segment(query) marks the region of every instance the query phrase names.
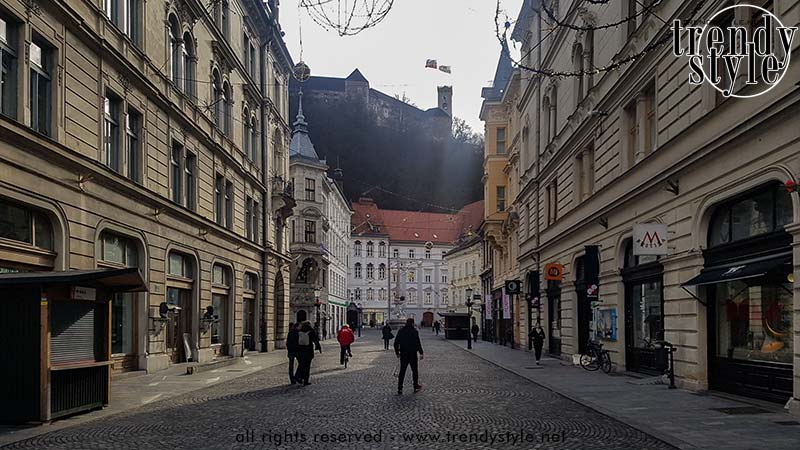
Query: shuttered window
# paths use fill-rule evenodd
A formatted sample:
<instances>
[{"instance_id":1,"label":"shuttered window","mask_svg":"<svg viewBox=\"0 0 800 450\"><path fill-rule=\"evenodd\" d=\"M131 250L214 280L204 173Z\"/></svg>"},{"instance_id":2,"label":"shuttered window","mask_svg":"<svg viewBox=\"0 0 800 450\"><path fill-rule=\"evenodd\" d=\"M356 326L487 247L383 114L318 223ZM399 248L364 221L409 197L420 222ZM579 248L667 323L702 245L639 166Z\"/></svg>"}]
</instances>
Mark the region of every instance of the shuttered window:
<instances>
[{"instance_id":1,"label":"shuttered window","mask_svg":"<svg viewBox=\"0 0 800 450\"><path fill-rule=\"evenodd\" d=\"M58 364L95 361L95 303L56 301L51 303L51 363Z\"/></svg>"}]
</instances>

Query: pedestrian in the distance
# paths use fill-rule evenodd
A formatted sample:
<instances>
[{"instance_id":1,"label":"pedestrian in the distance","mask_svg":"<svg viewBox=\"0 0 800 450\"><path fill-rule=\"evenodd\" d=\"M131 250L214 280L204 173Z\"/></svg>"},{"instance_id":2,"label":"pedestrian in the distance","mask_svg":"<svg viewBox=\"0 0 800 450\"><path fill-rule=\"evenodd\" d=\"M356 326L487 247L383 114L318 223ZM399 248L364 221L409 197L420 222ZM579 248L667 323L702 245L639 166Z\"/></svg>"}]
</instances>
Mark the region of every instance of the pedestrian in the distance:
<instances>
[{"instance_id":1,"label":"pedestrian in the distance","mask_svg":"<svg viewBox=\"0 0 800 450\"><path fill-rule=\"evenodd\" d=\"M543 328L538 324L531 330L532 334L532 338L535 354L536 364L540 366L540 361L542 353L542 350L545 338L545 334Z\"/></svg>"},{"instance_id":2,"label":"pedestrian in the distance","mask_svg":"<svg viewBox=\"0 0 800 450\"><path fill-rule=\"evenodd\" d=\"M305 386L311 384L309 380L310 376L311 364L314 357L314 351L315 349L321 353L322 351L318 336L308 320L302 323L298 332L298 340L297 355L299 366L295 376L296 383L301 383Z\"/></svg>"},{"instance_id":3,"label":"pedestrian in the distance","mask_svg":"<svg viewBox=\"0 0 800 450\"><path fill-rule=\"evenodd\" d=\"M327 327L324 323L322 329L322 339L325 340L327 339Z\"/></svg>"},{"instance_id":4,"label":"pedestrian in the distance","mask_svg":"<svg viewBox=\"0 0 800 450\"><path fill-rule=\"evenodd\" d=\"M286 348L289 361L289 367L288 365L290 383L294 385L297 381L295 375L295 360L297 360L298 342L298 330L296 324L292 323L289 323L288 332L286 340Z\"/></svg>"},{"instance_id":5,"label":"pedestrian in the distance","mask_svg":"<svg viewBox=\"0 0 800 450\"><path fill-rule=\"evenodd\" d=\"M345 365L345 354L352 358L352 353L350 347L350 345L354 342L355 338L354 334L347 324L344 324L337 334L337 340L340 345L340 365Z\"/></svg>"},{"instance_id":6,"label":"pedestrian in the distance","mask_svg":"<svg viewBox=\"0 0 800 450\"><path fill-rule=\"evenodd\" d=\"M438 320L434 322L433 327L436 334L437 335L439 335L441 327L441 324Z\"/></svg>"},{"instance_id":7,"label":"pedestrian in the distance","mask_svg":"<svg viewBox=\"0 0 800 450\"><path fill-rule=\"evenodd\" d=\"M387 322L382 329L382 337L384 341L385 350L389 350L389 343L392 338L394 338L394 334L392 333L392 329L388 322Z\"/></svg>"},{"instance_id":8,"label":"pedestrian in the distance","mask_svg":"<svg viewBox=\"0 0 800 450\"><path fill-rule=\"evenodd\" d=\"M478 323L473 323L472 328L471 326L471 331L473 338L473 342L477 342L477 338L479 333L479 328L477 324Z\"/></svg>"},{"instance_id":9,"label":"pedestrian in the distance","mask_svg":"<svg viewBox=\"0 0 800 450\"><path fill-rule=\"evenodd\" d=\"M411 366L414 389L415 393L420 391L422 387L419 383L418 364L417 353L419 353L419 360L422 360L424 356L418 332L414 327L415 322L413 318L408 318L405 326L399 330L394 342L394 347L397 357L400 358L400 370L398 376L398 395L402 394L404 378L408 366Z\"/></svg>"}]
</instances>

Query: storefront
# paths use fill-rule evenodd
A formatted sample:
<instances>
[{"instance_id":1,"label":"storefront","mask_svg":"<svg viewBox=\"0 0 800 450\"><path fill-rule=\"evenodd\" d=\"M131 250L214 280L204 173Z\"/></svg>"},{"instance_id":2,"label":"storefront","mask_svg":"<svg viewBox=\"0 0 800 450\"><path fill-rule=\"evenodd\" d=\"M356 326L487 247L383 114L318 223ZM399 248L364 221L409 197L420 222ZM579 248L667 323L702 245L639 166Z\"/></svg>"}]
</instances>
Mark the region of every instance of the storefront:
<instances>
[{"instance_id":1,"label":"storefront","mask_svg":"<svg viewBox=\"0 0 800 450\"><path fill-rule=\"evenodd\" d=\"M113 345L112 332L113 297L120 292L144 292L147 288L137 267L121 269L107 269L13 273L0 274L0 326L4 331L4 357L0 363L0 396L3 400L0 416L1 421L45 421L109 405Z\"/></svg>"},{"instance_id":2,"label":"storefront","mask_svg":"<svg viewBox=\"0 0 800 450\"><path fill-rule=\"evenodd\" d=\"M633 251L633 242L629 240L625 248L624 265L622 272L623 281L625 286L625 355L626 369L629 371L656 375L661 373L655 357L655 342L664 338L663 268L659 261L658 256L634 256Z\"/></svg>"},{"instance_id":3,"label":"storefront","mask_svg":"<svg viewBox=\"0 0 800 450\"><path fill-rule=\"evenodd\" d=\"M713 213L708 232L708 250L704 253L705 267L699 275L686 282L683 286L696 286L700 299L705 299L708 313L708 374L709 388L783 403L792 396L793 328L793 289L791 237L783 228L792 221L792 202L790 196L782 186L776 184L760 188L718 206Z\"/></svg>"},{"instance_id":4,"label":"storefront","mask_svg":"<svg viewBox=\"0 0 800 450\"><path fill-rule=\"evenodd\" d=\"M546 292L548 304L547 313L548 311L548 353L554 356L561 356L561 330L562 326L561 315L561 282L548 279Z\"/></svg>"},{"instance_id":5,"label":"storefront","mask_svg":"<svg viewBox=\"0 0 800 450\"><path fill-rule=\"evenodd\" d=\"M587 296L587 291L588 285L586 277L586 259L584 255L576 259L575 266L576 312L577 311L576 323L578 340L577 343L578 352L583 353L586 349L590 337L590 333L592 317L592 311L590 302Z\"/></svg>"}]
</instances>

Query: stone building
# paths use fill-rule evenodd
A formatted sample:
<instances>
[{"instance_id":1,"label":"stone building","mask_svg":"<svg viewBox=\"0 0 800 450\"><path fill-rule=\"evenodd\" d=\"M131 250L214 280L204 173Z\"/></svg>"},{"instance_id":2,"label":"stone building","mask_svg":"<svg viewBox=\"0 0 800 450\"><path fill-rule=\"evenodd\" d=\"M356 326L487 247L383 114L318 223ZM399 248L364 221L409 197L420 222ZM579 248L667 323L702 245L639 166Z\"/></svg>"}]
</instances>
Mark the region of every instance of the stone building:
<instances>
[{"instance_id":1,"label":"stone building","mask_svg":"<svg viewBox=\"0 0 800 450\"><path fill-rule=\"evenodd\" d=\"M481 224L484 218L484 204L482 200L465 206L462 210L467 224L461 231L462 235L458 239L456 246L445 254L444 258L450 272L449 288L450 292L450 299L449 312L465 313L469 311L466 306L467 296L467 289L471 289L473 293L473 317L475 322L482 329L484 325L479 302L474 301L474 296L482 294L482 288L480 275L483 270L483 239L479 232Z\"/></svg>"},{"instance_id":2,"label":"stone building","mask_svg":"<svg viewBox=\"0 0 800 450\"><path fill-rule=\"evenodd\" d=\"M581 76L533 76L523 68L514 114L520 118L519 191L513 202L519 206L519 262L527 283L528 295L541 295L548 353L567 358L582 351L590 338L601 339L618 369L657 375L662 369L651 345L662 338L676 346L675 369L679 385L689 389L726 391L786 403L796 412L800 393L800 287L793 282L800 265L797 243L800 235L800 200L781 185L796 178L800 165L796 118L800 112L800 65L789 65L782 82L761 95L746 99L722 97L709 83L690 85L688 59L675 57L668 44L643 53L646 45L668 30L673 18L704 20L731 2L662 1L649 12L639 2L625 1L603 5L525 1L513 34L529 67L581 72ZM800 23L800 5L794 0L756 3L771 11L788 27ZM665 226L669 237L665 255L649 255L647 235L634 238L634 228L652 233ZM761 13L738 8L714 20L721 26L735 21L751 28ZM640 55L617 70L595 73L582 68L604 67L628 55ZM561 280L544 280L545 264L563 264ZM610 23L628 18L621 26L586 31L585 25ZM592 300L593 268L598 267L599 296ZM750 94L757 86L738 86L737 93ZM556 21L585 27L577 31L567 26L552 26Z\"/></svg>"},{"instance_id":3,"label":"stone building","mask_svg":"<svg viewBox=\"0 0 800 450\"><path fill-rule=\"evenodd\" d=\"M356 307L361 307L362 323L367 325L372 321L382 323L389 318L387 312L391 305L391 289L389 273L389 235L383 219L382 211L371 198L362 198L352 204L353 214L351 220L350 249L348 268L348 296L351 303Z\"/></svg>"},{"instance_id":4,"label":"stone building","mask_svg":"<svg viewBox=\"0 0 800 450\"><path fill-rule=\"evenodd\" d=\"M335 336L335 332L345 322L347 305L347 258L349 253L350 219L352 212L342 190L341 181L343 174L339 169L334 171L335 180L327 176L328 166L324 160L320 160L308 135L308 125L302 111L302 94L299 95L300 103L290 146L290 169L291 183L295 190L296 205L294 214L291 219L291 242L290 247L292 256L291 321L295 322L310 321L318 325L322 336Z\"/></svg>"},{"instance_id":5,"label":"stone building","mask_svg":"<svg viewBox=\"0 0 800 450\"><path fill-rule=\"evenodd\" d=\"M156 370L189 360L199 362L241 354L243 345L263 351L271 350L283 339L288 303L288 248L282 231L293 201L285 188L288 172L288 80L292 65L275 18L277 1L225 0L212 3L213 8L195 0L156 2L5 1L0 11L0 49L3 72L0 125L0 268L3 272L72 270L132 266L140 268L150 293L117 295L111 302L113 371ZM53 321L70 320L58 307L52 306Z\"/></svg>"}]
</instances>

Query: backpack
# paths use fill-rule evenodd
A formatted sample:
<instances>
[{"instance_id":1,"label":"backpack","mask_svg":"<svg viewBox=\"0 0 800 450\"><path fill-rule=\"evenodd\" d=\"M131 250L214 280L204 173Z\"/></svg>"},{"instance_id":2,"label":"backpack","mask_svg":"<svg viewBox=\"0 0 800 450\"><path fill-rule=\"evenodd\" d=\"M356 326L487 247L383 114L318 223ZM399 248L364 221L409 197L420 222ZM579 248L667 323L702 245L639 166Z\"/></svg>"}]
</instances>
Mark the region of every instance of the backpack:
<instances>
[{"instance_id":1,"label":"backpack","mask_svg":"<svg viewBox=\"0 0 800 450\"><path fill-rule=\"evenodd\" d=\"M299 332L298 335L298 345L302 346L306 346L311 345L311 341L309 332Z\"/></svg>"}]
</instances>

